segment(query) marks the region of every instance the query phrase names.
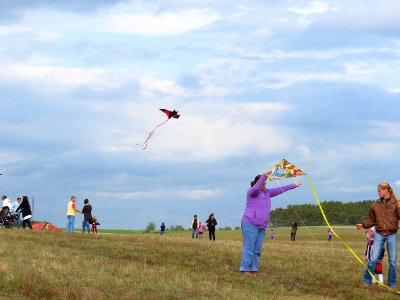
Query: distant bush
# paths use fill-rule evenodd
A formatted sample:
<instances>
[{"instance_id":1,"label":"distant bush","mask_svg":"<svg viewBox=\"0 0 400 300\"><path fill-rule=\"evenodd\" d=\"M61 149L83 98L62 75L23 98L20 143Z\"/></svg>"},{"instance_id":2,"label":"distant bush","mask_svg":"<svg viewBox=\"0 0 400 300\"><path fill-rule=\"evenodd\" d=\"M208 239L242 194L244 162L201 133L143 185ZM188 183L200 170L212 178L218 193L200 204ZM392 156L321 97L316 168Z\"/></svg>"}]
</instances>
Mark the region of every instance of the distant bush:
<instances>
[{"instance_id":1,"label":"distant bush","mask_svg":"<svg viewBox=\"0 0 400 300\"><path fill-rule=\"evenodd\" d=\"M170 228L170 230L180 231L181 230L185 230L185 228L181 225L174 225L176 226L172 225Z\"/></svg>"},{"instance_id":2,"label":"distant bush","mask_svg":"<svg viewBox=\"0 0 400 300\"><path fill-rule=\"evenodd\" d=\"M150 232L155 230L156 226L154 222L149 222L145 230L145 232Z\"/></svg>"},{"instance_id":3,"label":"distant bush","mask_svg":"<svg viewBox=\"0 0 400 300\"><path fill-rule=\"evenodd\" d=\"M221 230L225 230L228 231L233 229L229 226L225 226L227 227L222 227L218 229Z\"/></svg>"}]
</instances>

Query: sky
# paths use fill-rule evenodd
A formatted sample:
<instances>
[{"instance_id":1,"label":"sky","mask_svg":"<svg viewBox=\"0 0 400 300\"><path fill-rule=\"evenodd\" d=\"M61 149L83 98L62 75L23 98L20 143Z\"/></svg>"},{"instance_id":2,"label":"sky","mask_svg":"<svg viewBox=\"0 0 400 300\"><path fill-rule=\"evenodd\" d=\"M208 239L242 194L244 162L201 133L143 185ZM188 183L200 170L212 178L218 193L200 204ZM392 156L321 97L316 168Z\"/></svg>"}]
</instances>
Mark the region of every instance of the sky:
<instances>
[{"instance_id":1,"label":"sky","mask_svg":"<svg viewBox=\"0 0 400 300\"><path fill-rule=\"evenodd\" d=\"M77 207L82 208L84 199L88 198L103 228L142 229L149 223L190 226L194 213L204 222L213 211L220 227L240 225L250 181L284 158L305 171L312 179L321 201L357 201L377 198L376 185L386 180L400 193L400 25L398 1L359 0L305 1L280 0L262 1L194 1L190 0L152 1L22 1L0 0L0 137L0 192L13 200L22 195L34 196L34 219L46 221L65 228L67 207L71 195L77 195ZM298 204L316 204L306 178L298 177L304 186L272 199L272 208ZM172 119L156 131L145 150L139 147L153 128L166 119L160 108L179 110L181 118ZM269 183L268 187L290 184L293 178ZM79 214L74 225L79 228L82 218Z\"/></svg>"}]
</instances>

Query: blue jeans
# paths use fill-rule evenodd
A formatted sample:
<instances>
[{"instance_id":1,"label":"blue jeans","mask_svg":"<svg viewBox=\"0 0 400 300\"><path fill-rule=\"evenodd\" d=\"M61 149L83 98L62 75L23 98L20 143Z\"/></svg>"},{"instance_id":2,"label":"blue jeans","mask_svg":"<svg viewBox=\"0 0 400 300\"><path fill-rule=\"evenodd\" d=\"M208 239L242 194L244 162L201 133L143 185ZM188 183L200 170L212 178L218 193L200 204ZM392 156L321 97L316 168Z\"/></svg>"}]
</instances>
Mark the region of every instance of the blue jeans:
<instances>
[{"instance_id":1,"label":"blue jeans","mask_svg":"<svg viewBox=\"0 0 400 300\"><path fill-rule=\"evenodd\" d=\"M74 230L74 226L75 216L69 215L67 215L67 223L66 232L68 233L72 233Z\"/></svg>"},{"instance_id":2,"label":"blue jeans","mask_svg":"<svg viewBox=\"0 0 400 300\"><path fill-rule=\"evenodd\" d=\"M374 274L376 264L378 260L385 242L386 242L387 246L387 250L389 259L388 283L389 287L396 288L396 271L397 249L397 233L386 236L380 234L376 232L374 240L372 257L368 263L368 269ZM372 281L372 277L366 269L363 279L364 283L370 285Z\"/></svg>"},{"instance_id":3,"label":"blue jeans","mask_svg":"<svg viewBox=\"0 0 400 300\"><path fill-rule=\"evenodd\" d=\"M266 233L266 229L261 229L251 224L243 222L241 224L243 239L242 258L240 268L240 272L253 271L259 271L259 261L262 249L264 238Z\"/></svg>"},{"instance_id":4,"label":"blue jeans","mask_svg":"<svg viewBox=\"0 0 400 300\"><path fill-rule=\"evenodd\" d=\"M21 215L19 212L17 215L17 228L20 229L21 225Z\"/></svg>"},{"instance_id":5,"label":"blue jeans","mask_svg":"<svg viewBox=\"0 0 400 300\"><path fill-rule=\"evenodd\" d=\"M192 239L194 239L194 235L196 232L196 240L198 237L198 230L194 228L192 228Z\"/></svg>"},{"instance_id":6,"label":"blue jeans","mask_svg":"<svg viewBox=\"0 0 400 300\"><path fill-rule=\"evenodd\" d=\"M85 221L85 219L82 223L82 233L85 233L85 227L87 230L88 234L90 234L90 225L89 221Z\"/></svg>"}]
</instances>

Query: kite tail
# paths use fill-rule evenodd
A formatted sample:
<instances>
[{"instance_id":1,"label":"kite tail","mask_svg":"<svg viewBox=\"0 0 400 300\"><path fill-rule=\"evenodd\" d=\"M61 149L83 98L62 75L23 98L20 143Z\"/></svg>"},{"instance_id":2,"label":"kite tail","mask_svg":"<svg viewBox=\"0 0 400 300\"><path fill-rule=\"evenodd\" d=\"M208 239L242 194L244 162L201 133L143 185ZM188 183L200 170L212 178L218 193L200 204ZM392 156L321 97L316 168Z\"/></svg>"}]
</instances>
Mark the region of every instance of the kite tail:
<instances>
[{"instance_id":1,"label":"kite tail","mask_svg":"<svg viewBox=\"0 0 400 300\"><path fill-rule=\"evenodd\" d=\"M137 144L139 146L143 147L143 150L147 148L147 143L148 141L152 136L157 128L161 126L166 123L166 122L170 120L170 118L169 118L163 122L155 127L149 134L147 138L144 142L143 145Z\"/></svg>"},{"instance_id":2,"label":"kite tail","mask_svg":"<svg viewBox=\"0 0 400 300\"><path fill-rule=\"evenodd\" d=\"M374 274L369 270L367 266L364 262L355 252L348 244L348 243L343 240L334 230L330 224L325 214L320 201L313 184L309 176L307 175L306 175L311 188L317 203L321 212L326 223L333 233L347 248L352 254L365 268L368 271L372 278L375 278L376 283L390 290L399 294L400 294L400 291L398 291L382 283L374 277Z\"/></svg>"}]
</instances>

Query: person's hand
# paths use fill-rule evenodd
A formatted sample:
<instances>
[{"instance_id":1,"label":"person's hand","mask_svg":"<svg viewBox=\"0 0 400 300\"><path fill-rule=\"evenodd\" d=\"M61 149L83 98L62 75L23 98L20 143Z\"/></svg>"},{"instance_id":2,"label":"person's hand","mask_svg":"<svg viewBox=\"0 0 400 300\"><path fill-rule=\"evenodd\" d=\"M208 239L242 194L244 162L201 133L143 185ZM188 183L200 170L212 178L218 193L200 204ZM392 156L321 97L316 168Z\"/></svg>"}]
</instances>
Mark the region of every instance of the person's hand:
<instances>
[{"instance_id":1,"label":"person's hand","mask_svg":"<svg viewBox=\"0 0 400 300\"><path fill-rule=\"evenodd\" d=\"M363 228L362 225L363 224L357 224L355 225L358 230L361 230Z\"/></svg>"},{"instance_id":2,"label":"person's hand","mask_svg":"<svg viewBox=\"0 0 400 300\"><path fill-rule=\"evenodd\" d=\"M302 183L300 182L295 182L294 185L295 183L296 187L298 187L302 186Z\"/></svg>"},{"instance_id":3,"label":"person's hand","mask_svg":"<svg viewBox=\"0 0 400 300\"><path fill-rule=\"evenodd\" d=\"M368 261L367 256L365 256L365 261Z\"/></svg>"},{"instance_id":4,"label":"person's hand","mask_svg":"<svg viewBox=\"0 0 400 300\"><path fill-rule=\"evenodd\" d=\"M264 173L264 174L267 178L271 173L272 175L272 171L270 170L265 172Z\"/></svg>"}]
</instances>

